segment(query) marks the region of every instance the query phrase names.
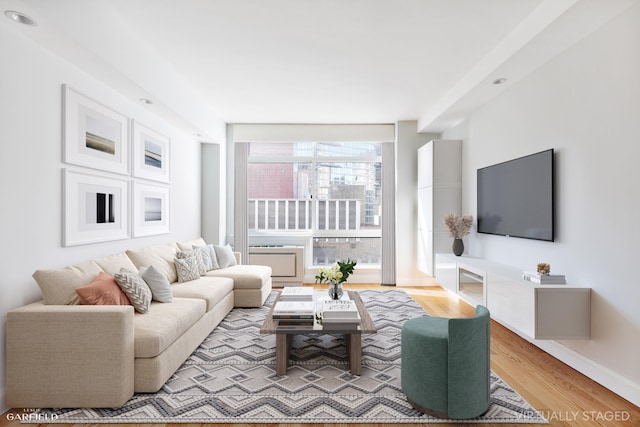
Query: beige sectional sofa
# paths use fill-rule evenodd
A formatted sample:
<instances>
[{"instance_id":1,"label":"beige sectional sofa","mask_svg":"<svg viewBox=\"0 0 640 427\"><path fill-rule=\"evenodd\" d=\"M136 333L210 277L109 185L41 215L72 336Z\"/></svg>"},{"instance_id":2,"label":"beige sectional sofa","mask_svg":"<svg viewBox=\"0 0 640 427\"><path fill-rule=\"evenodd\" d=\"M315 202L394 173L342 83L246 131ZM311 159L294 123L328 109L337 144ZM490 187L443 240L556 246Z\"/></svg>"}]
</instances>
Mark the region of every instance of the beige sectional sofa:
<instances>
[{"instance_id":1,"label":"beige sectional sofa","mask_svg":"<svg viewBox=\"0 0 640 427\"><path fill-rule=\"evenodd\" d=\"M179 282L174 261L179 251L206 245L201 238L193 241L154 246L125 252L56 270L39 270L34 275L43 293L43 300L11 311L7 315L6 340L7 364L6 405L16 408L43 407L120 407L136 392L156 392L230 311L234 307L260 307L271 291L271 267L240 265L239 254L235 253L237 265L208 271L196 279ZM145 315L135 311L133 305L78 305L76 290L90 282L101 272L114 275L123 269L135 270L152 265L167 277L173 297L171 302L151 302Z\"/></svg>"}]
</instances>

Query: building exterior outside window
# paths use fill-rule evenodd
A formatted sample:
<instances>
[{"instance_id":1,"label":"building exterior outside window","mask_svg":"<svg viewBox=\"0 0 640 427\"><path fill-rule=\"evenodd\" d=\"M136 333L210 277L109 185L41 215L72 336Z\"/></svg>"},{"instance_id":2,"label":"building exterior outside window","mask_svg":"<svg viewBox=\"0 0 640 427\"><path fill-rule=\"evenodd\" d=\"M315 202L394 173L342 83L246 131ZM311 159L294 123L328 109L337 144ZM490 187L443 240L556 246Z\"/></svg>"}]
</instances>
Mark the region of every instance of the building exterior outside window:
<instances>
[{"instance_id":1,"label":"building exterior outside window","mask_svg":"<svg viewBox=\"0 0 640 427\"><path fill-rule=\"evenodd\" d=\"M278 238L293 234L310 236L313 242L313 265L325 265L348 258L355 259L358 263L379 266L381 257L381 143L317 143L311 142L263 143L249 143L247 182L249 238L256 235L273 237L272 241L277 244Z\"/></svg>"}]
</instances>

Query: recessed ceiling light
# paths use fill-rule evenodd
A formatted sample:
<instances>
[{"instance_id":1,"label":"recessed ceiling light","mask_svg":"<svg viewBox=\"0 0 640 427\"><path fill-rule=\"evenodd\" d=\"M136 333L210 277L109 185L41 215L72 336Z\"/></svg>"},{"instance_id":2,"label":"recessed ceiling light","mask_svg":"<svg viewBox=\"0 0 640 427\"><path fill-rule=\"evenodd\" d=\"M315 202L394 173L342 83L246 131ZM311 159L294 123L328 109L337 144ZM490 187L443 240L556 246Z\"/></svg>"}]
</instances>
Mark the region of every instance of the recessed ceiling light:
<instances>
[{"instance_id":1,"label":"recessed ceiling light","mask_svg":"<svg viewBox=\"0 0 640 427\"><path fill-rule=\"evenodd\" d=\"M493 81L494 86L495 85L498 85L506 83L507 79L505 78L499 78Z\"/></svg>"},{"instance_id":2,"label":"recessed ceiling light","mask_svg":"<svg viewBox=\"0 0 640 427\"><path fill-rule=\"evenodd\" d=\"M144 104L151 105L149 104L153 104L154 103L150 100L146 98L140 98L139 101Z\"/></svg>"},{"instance_id":3,"label":"recessed ceiling light","mask_svg":"<svg viewBox=\"0 0 640 427\"><path fill-rule=\"evenodd\" d=\"M10 19L16 22L27 25L32 26L37 26L37 22L33 19L25 14L21 13L22 12L13 11L7 10L9 11L5 11L5 15Z\"/></svg>"}]
</instances>

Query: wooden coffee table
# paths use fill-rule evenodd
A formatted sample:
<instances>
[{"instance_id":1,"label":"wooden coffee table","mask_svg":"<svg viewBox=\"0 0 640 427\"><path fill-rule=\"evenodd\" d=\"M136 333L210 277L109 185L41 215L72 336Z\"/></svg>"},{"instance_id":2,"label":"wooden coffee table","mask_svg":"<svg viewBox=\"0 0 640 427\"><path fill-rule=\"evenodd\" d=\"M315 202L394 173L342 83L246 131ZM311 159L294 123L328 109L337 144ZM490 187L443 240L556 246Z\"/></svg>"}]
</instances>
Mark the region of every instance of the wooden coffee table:
<instances>
[{"instance_id":1,"label":"wooden coffee table","mask_svg":"<svg viewBox=\"0 0 640 427\"><path fill-rule=\"evenodd\" d=\"M329 333L344 334L349 358L351 374L360 375L361 371L362 343L361 338L363 334L375 334L377 330L357 291L347 291L348 297L355 302L361 318L360 325L352 329L334 328L320 324L316 321L305 324L292 324L282 323L272 317L273 308L281 295L279 293L270 311L260 329L260 334L276 334L276 375L285 375L287 370L293 336L297 334L325 334ZM317 291L314 295L314 299L319 295L324 295L327 291Z\"/></svg>"}]
</instances>

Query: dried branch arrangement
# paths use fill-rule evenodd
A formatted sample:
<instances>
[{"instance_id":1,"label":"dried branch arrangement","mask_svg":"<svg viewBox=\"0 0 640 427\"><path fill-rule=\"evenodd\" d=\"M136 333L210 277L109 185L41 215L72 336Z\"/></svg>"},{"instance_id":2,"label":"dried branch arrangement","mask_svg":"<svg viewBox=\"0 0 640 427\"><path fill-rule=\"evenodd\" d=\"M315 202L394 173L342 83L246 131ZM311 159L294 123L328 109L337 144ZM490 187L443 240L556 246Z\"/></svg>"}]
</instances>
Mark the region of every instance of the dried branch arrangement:
<instances>
[{"instance_id":1,"label":"dried branch arrangement","mask_svg":"<svg viewBox=\"0 0 640 427\"><path fill-rule=\"evenodd\" d=\"M473 217L470 215L464 215L462 216L451 213L448 213L443 217L443 221L447 229L449 236L456 239L460 239L465 236L469 234L471 228L473 223Z\"/></svg>"}]
</instances>

